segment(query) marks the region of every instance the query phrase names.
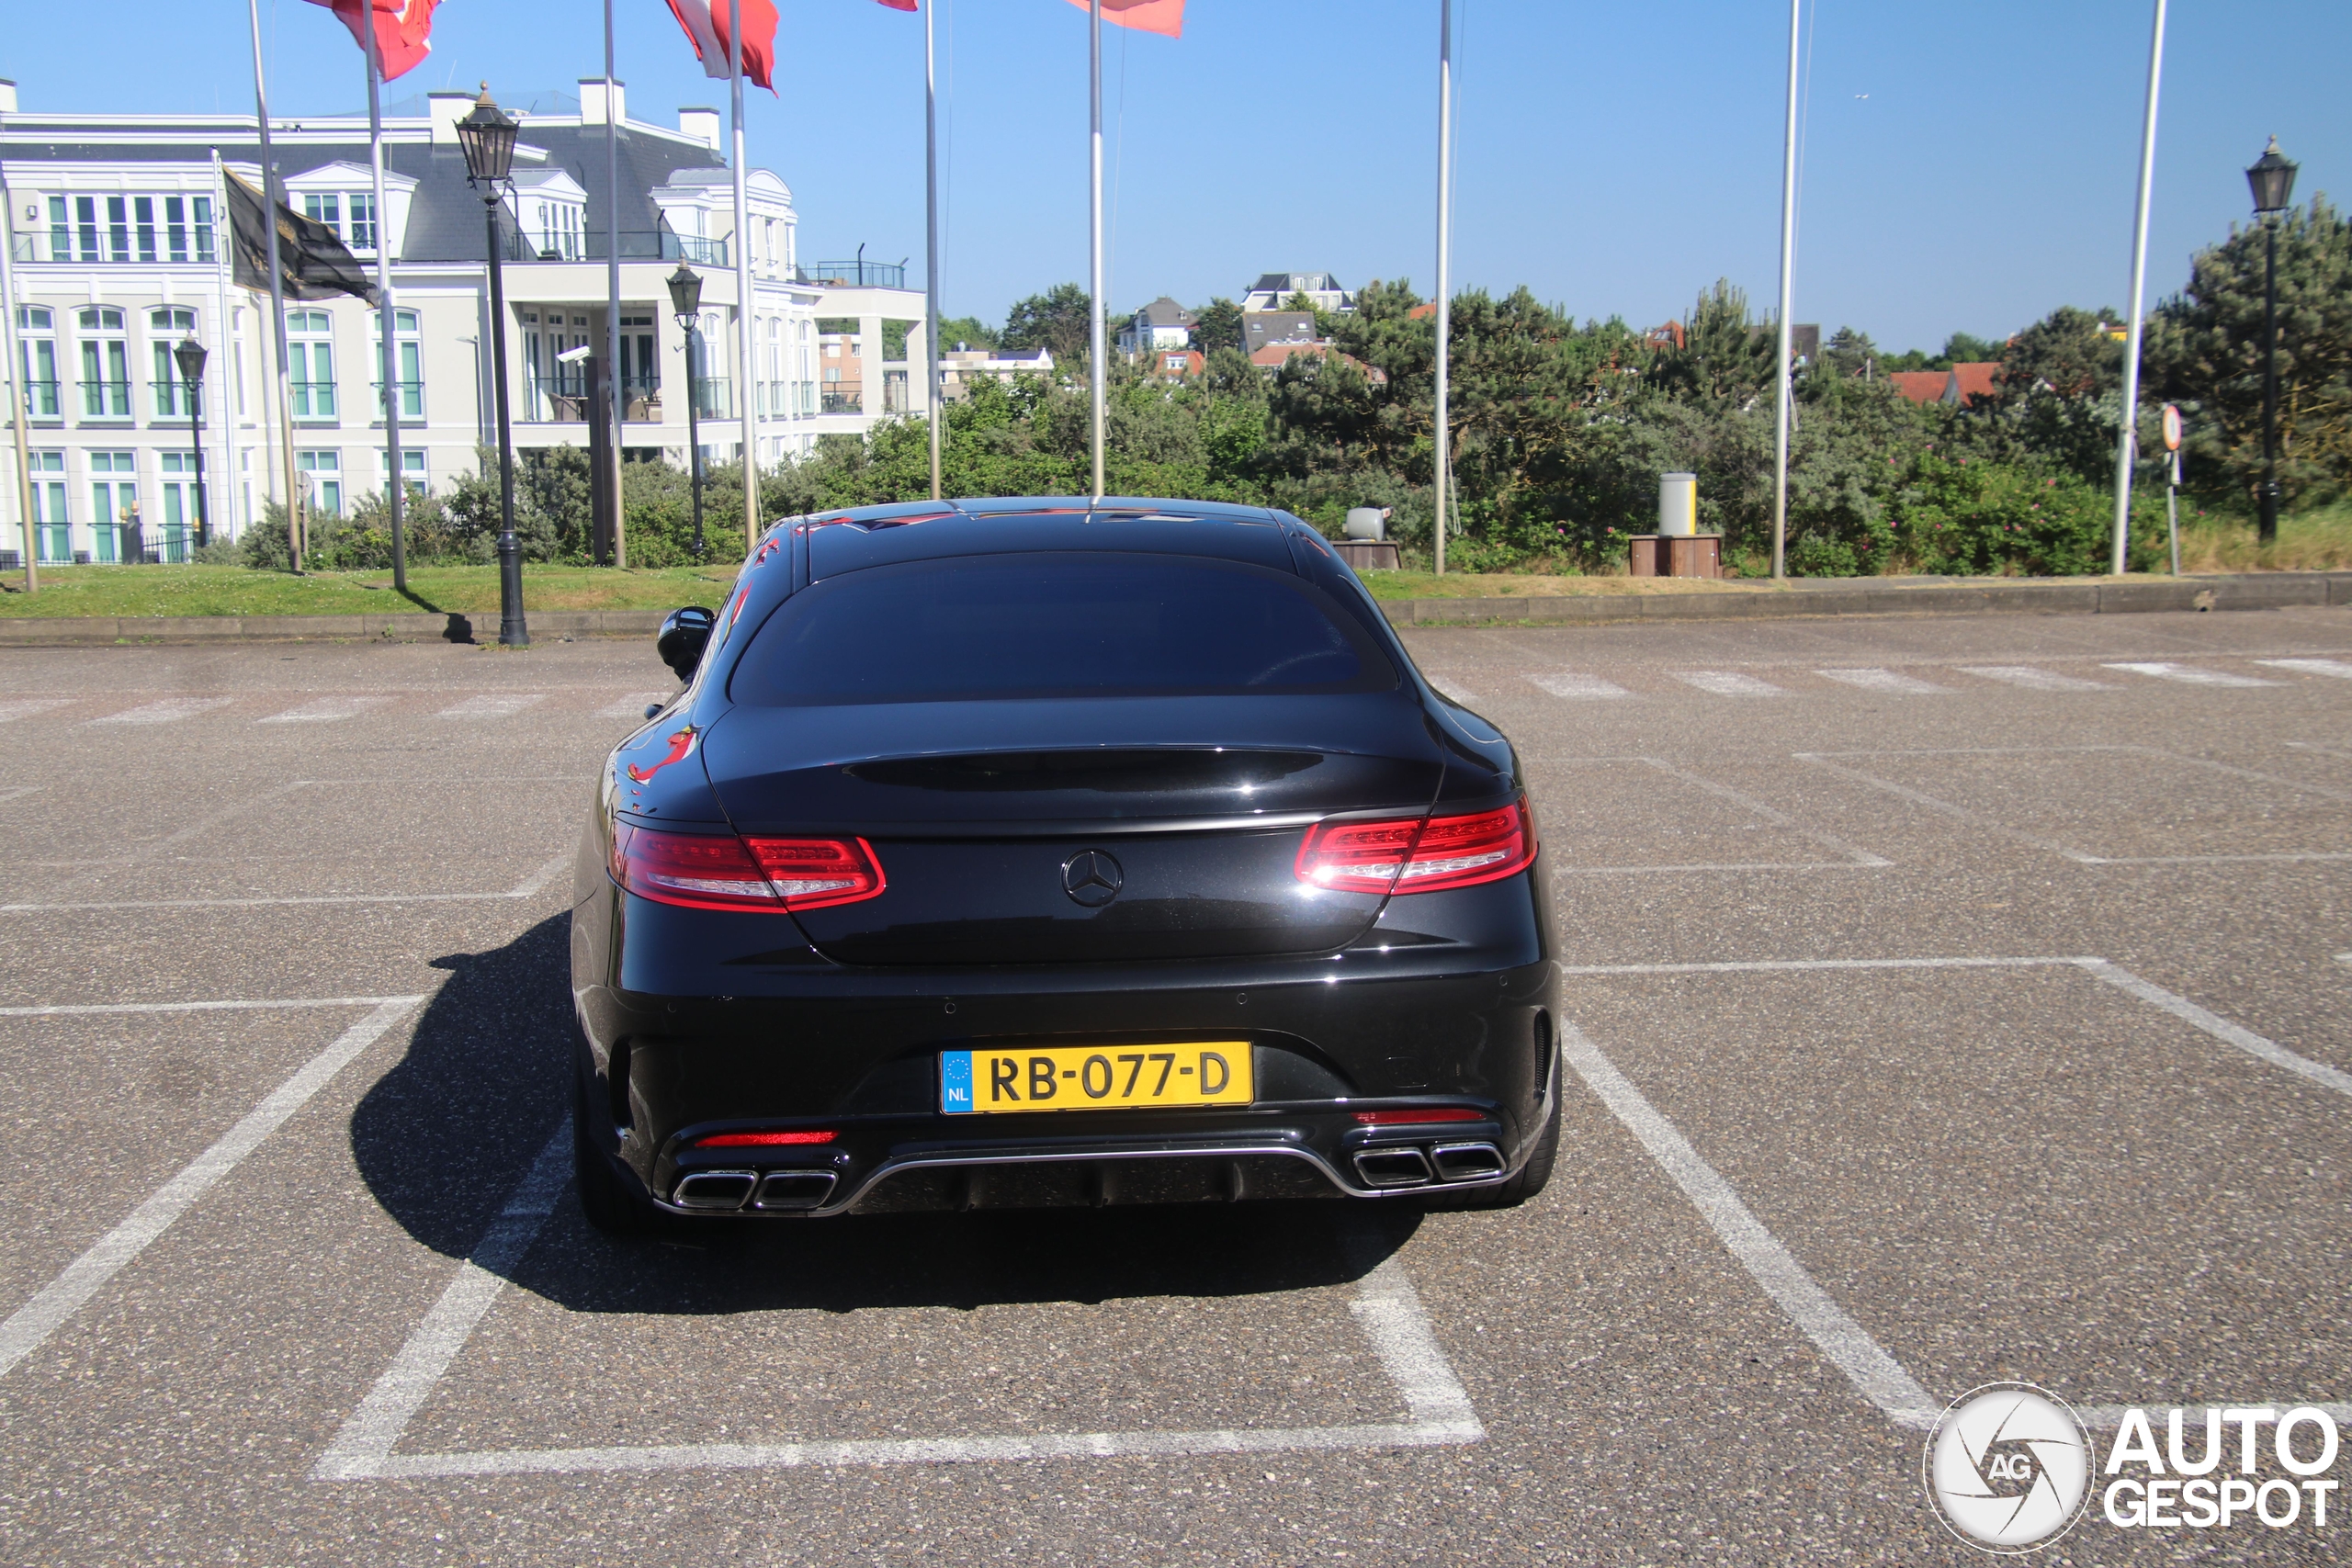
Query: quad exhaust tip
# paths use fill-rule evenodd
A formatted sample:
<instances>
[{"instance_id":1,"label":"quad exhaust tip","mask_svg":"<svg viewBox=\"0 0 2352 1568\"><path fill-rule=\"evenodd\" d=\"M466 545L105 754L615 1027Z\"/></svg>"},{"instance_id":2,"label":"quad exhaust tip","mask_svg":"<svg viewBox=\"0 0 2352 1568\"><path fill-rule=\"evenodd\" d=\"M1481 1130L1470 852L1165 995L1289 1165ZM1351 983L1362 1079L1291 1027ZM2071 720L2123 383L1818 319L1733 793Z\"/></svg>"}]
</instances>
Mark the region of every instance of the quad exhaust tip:
<instances>
[{"instance_id":1,"label":"quad exhaust tip","mask_svg":"<svg viewBox=\"0 0 2352 1568\"><path fill-rule=\"evenodd\" d=\"M752 1207L762 1211L801 1211L819 1208L829 1199L836 1183L836 1173L827 1170L772 1171L762 1180Z\"/></svg>"},{"instance_id":2,"label":"quad exhaust tip","mask_svg":"<svg viewBox=\"0 0 2352 1568\"><path fill-rule=\"evenodd\" d=\"M673 1192L673 1202L680 1208L699 1212L729 1213L750 1208L761 1212L805 1211L819 1208L829 1199L837 1182L836 1173L829 1170L784 1170L763 1173L748 1170L699 1171L681 1178Z\"/></svg>"},{"instance_id":3,"label":"quad exhaust tip","mask_svg":"<svg viewBox=\"0 0 2352 1568\"><path fill-rule=\"evenodd\" d=\"M1439 1145L1430 1153L1440 1179L1450 1182L1492 1179L1504 1174L1505 1163L1499 1150L1489 1143Z\"/></svg>"},{"instance_id":4,"label":"quad exhaust tip","mask_svg":"<svg viewBox=\"0 0 2352 1568\"><path fill-rule=\"evenodd\" d=\"M1492 1180L1503 1176L1507 1165L1498 1146L1488 1143L1440 1144L1426 1152L1419 1146L1377 1147L1358 1151L1353 1157L1357 1172L1365 1184L1375 1189L1391 1190L1426 1186L1434 1182L1453 1183Z\"/></svg>"}]
</instances>

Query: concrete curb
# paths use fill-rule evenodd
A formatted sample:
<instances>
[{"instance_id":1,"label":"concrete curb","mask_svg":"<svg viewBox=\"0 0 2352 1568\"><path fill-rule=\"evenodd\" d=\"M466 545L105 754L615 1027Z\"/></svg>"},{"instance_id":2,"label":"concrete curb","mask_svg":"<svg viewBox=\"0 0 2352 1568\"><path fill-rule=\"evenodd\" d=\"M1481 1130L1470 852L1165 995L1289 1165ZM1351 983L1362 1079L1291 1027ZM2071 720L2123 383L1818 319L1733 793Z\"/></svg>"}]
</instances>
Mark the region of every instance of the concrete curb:
<instances>
[{"instance_id":1,"label":"concrete curb","mask_svg":"<svg viewBox=\"0 0 2352 1568\"><path fill-rule=\"evenodd\" d=\"M2352 604L2352 572L2283 572L2127 581L2110 579L1948 581L1905 584L1897 580L1819 580L1774 588L1691 593L1424 599L1383 602L1391 625L1577 625L1807 616L2008 614L2115 614L2210 609L2247 610Z\"/></svg>"},{"instance_id":2,"label":"concrete curb","mask_svg":"<svg viewBox=\"0 0 2352 1568\"><path fill-rule=\"evenodd\" d=\"M1804 580L1788 585L1698 593L1449 598L1383 602L1392 625L1577 625L1814 616L1996 614L2115 614L2206 609L2245 610L2352 604L2352 571L2250 574L2141 580L2082 579L1905 581L1898 580ZM0 615L0 648L320 640L427 640L494 643L498 618L491 614L55 618ZM653 637L665 612L652 611L534 612L527 617L534 640L595 637Z\"/></svg>"},{"instance_id":3,"label":"concrete curb","mask_svg":"<svg viewBox=\"0 0 2352 1568\"><path fill-rule=\"evenodd\" d=\"M495 611L482 614L144 617L0 617L0 647L35 647L306 640L441 640L458 643L495 641L499 624ZM526 619L534 641L598 636L652 637L666 612L654 611L530 612Z\"/></svg>"}]
</instances>

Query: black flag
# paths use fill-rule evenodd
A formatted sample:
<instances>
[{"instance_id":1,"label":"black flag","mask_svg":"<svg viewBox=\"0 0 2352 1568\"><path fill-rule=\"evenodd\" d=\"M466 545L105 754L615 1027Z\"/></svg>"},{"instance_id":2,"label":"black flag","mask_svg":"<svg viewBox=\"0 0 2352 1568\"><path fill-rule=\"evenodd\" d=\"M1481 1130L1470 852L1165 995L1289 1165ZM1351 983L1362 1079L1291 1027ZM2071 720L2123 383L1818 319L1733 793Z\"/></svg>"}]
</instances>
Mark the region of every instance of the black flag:
<instances>
[{"instance_id":1,"label":"black flag","mask_svg":"<svg viewBox=\"0 0 2352 1568\"><path fill-rule=\"evenodd\" d=\"M283 293L289 300L314 301L345 293L375 304L379 297L357 261L329 226L296 213L283 202L277 202L278 248ZM262 195L232 172L225 172L233 241L233 275L236 285L264 293L268 289L267 238Z\"/></svg>"}]
</instances>

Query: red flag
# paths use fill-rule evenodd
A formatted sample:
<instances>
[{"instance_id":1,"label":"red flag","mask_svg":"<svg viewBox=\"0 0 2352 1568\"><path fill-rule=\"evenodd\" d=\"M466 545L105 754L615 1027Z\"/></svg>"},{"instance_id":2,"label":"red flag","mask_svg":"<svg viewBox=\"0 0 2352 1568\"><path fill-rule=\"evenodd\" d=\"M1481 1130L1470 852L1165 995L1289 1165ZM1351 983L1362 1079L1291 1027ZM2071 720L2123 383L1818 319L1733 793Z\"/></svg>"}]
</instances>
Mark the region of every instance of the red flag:
<instances>
[{"instance_id":1,"label":"red flag","mask_svg":"<svg viewBox=\"0 0 2352 1568\"><path fill-rule=\"evenodd\" d=\"M736 0L667 0L670 8L693 43L708 76L721 80L730 77L730 31ZM744 19L742 64L745 79L774 92L771 77L775 39L779 18L772 0L741 0Z\"/></svg>"},{"instance_id":2,"label":"red flag","mask_svg":"<svg viewBox=\"0 0 2352 1568\"><path fill-rule=\"evenodd\" d=\"M356 44L364 51L368 45L360 17L372 9L382 80L389 82L399 77L424 60L430 51L430 31L436 0L311 0L314 4L330 6L351 32Z\"/></svg>"},{"instance_id":3,"label":"red flag","mask_svg":"<svg viewBox=\"0 0 2352 1568\"><path fill-rule=\"evenodd\" d=\"M918 11L918 0L878 0L878 3L895 9L911 13Z\"/></svg>"},{"instance_id":4,"label":"red flag","mask_svg":"<svg viewBox=\"0 0 2352 1568\"><path fill-rule=\"evenodd\" d=\"M1120 26L1181 39L1185 0L1102 0L1103 19ZM1069 0L1082 10L1090 9L1090 0Z\"/></svg>"}]
</instances>

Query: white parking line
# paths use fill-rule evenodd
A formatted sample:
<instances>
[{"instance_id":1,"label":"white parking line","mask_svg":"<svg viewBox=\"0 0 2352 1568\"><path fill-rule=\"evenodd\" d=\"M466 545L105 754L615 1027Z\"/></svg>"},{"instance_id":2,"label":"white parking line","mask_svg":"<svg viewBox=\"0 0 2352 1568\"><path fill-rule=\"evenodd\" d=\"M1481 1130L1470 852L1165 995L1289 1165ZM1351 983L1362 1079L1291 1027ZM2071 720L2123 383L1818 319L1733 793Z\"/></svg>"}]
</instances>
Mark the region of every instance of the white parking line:
<instances>
[{"instance_id":1,"label":"white parking line","mask_svg":"<svg viewBox=\"0 0 2352 1568\"><path fill-rule=\"evenodd\" d=\"M1563 1019L1560 1029L1564 1055L1578 1075L1689 1198L1736 1259L1865 1398L1900 1426L1922 1429L1932 1427L1941 1407L1865 1329L1830 1298L1795 1258L1755 1217L1727 1181L1699 1156L1688 1141L1574 1024Z\"/></svg>"},{"instance_id":2,"label":"white parking line","mask_svg":"<svg viewBox=\"0 0 2352 1568\"><path fill-rule=\"evenodd\" d=\"M2027 689L2046 692L2103 691L2116 689L2109 683L2092 681L2033 666L1960 666L1963 673Z\"/></svg>"},{"instance_id":3,"label":"white parking line","mask_svg":"<svg viewBox=\"0 0 2352 1568\"><path fill-rule=\"evenodd\" d=\"M503 892L463 892L196 898L174 900L131 900L0 904L0 914L29 914L67 911L187 909L516 900L527 899L542 892L572 864L572 855L568 852L544 863L516 887Z\"/></svg>"},{"instance_id":4,"label":"white parking line","mask_svg":"<svg viewBox=\"0 0 2352 1568\"><path fill-rule=\"evenodd\" d=\"M273 1002L247 1004L266 1007L343 1007L375 1003L373 1010L341 1034L17 1310L0 1324L0 1377L18 1364L258 1146L346 1066L394 1025L424 998L410 996L383 998L335 998L311 1002ZM200 1010L223 1006L213 1001L187 1004L144 1004L142 1010ZM41 1016L47 1010L8 1010L19 1015ZM76 1010L128 1010L120 1007Z\"/></svg>"},{"instance_id":5,"label":"white parking line","mask_svg":"<svg viewBox=\"0 0 2352 1568\"><path fill-rule=\"evenodd\" d=\"M678 694L674 691L633 694L595 711L594 716L609 718L627 717L643 721L645 708L650 705L665 703Z\"/></svg>"},{"instance_id":6,"label":"white parking line","mask_svg":"<svg viewBox=\"0 0 2352 1568\"><path fill-rule=\"evenodd\" d=\"M1783 689L1752 676L1737 672L1703 671L1668 671L1676 679L1712 694L1729 697L1770 697L1787 694Z\"/></svg>"},{"instance_id":7,"label":"white parking line","mask_svg":"<svg viewBox=\"0 0 2352 1568\"><path fill-rule=\"evenodd\" d=\"M2352 662L2328 659L2279 658L2276 659L2258 659L2254 661L2264 666L2291 671L2299 673L2343 679L2352 679Z\"/></svg>"},{"instance_id":8,"label":"white parking line","mask_svg":"<svg viewBox=\"0 0 2352 1568\"><path fill-rule=\"evenodd\" d=\"M181 697L160 700L87 721L88 725L158 725L176 722L230 705L234 699L227 697Z\"/></svg>"},{"instance_id":9,"label":"white parking line","mask_svg":"<svg viewBox=\"0 0 2352 1568\"><path fill-rule=\"evenodd\" d=\"M1787 832L1808 840L1845 858L1836 863L1800 862L1675 863L1600 866L1558 866L1555 876L1691 872L1798 872L1886 868L1894 863L1806 827L1755 797L1651 756L1587 757L1569 759L1570 763L1595 764L1634 761L1690 786L1729 801Z\"/></svg>"},{"instance_id":10,"label":"white parking line","mask_svg":"<svg viewBox=\"0 0 2352 1568\"><path fill-rule=\"evenodd\" d=\"M1529 674L1526 679L1552 695L1566 699L1619 699L1630 695L1625 689L1597 675L1575 671L1552 672Z\"/></svg>"},{"instance_id":11,"label":"white parking line","mask_svg":"<svg viewBox=\"0 0 2352 1568\"><path fill-rule=\"evenodd\" d=\"M341 695L317 698L289 709L255 720L262 724L283 724L333 722L348 718L390 702L390 697L379 695Z\"/></svg>"},{"instance_id":12,"label":"white parking line","mask_svg":"<svg viewBox=\"0 0 2352 1568\"><path fill-rule=\"evenodd\" d=\"M1951 689L1885 668L1868 667L1846 669L1820 669L1813 672L1826 679L1864 690L1891 694L1950 694Z\"/></svg>"},{"instance_id":13,"label":"white parking line","mask_svg":"<svg viewBox=\"0 0 2352 1568\"><path fill-rule=\"evenodd\" d=\"M1064 1458L1183 1455L1463 1445L1482 1441L1486 1431L1437 1341L1417 1292L1397 1257L1389 1255L1361 1277L1350 1310L1409 1414L1406 1422L1309 1427L1041 1434L756 1445L718 1443L397 1454L397 1444L504 1289L506 1280L541 1233L567 1186L571 1129L560 1124L481 1240L316 1463L312 1479L337 1480L854 1465L939 1464Z\"/></svg>"},{"instance_id":14,"label":"white parking line","mask_svg":"<svg viewBox=\"0 0 2352 1568\"><path fill-rule=\"evenodd\" d=\"M2145 856L2098 856L2020 829L1956 804L1831 761L1831 757L1920 756L2110 752L2128 753L2173 761L2336 800L2352 800L2352 793L2149 747L2122 744L2076 746L1988 748L1792 754L1794 760L1808 762L1952 818L2061 856L2078 864L2106 866L2198 865L2201 864L2328 863L2352 860L2352 852L2290 852Z\"/></svg>"},{"instance_id":15,"label":"white parking line","mask_svg":"<svg viewBox=\"0 0 2352 1568\"><path fill-rule=\"evenodd\" d=\"M0 702L0 723L11 722L46 713L68 705L73 699L65 698L31 698Z\"/></svg>"},{"instance_id":16,"label":"white parking line","mask_svg":"<svg viewBox=\"0 0 2352 1568\"><path fill-rule=\"evenodd\" d=\"M1859 1323L1826 1293L1789 1250L1760 1224L1730 1185L1572 1021L1560 1021L1563 1057L1683 1191L1738 1262L1863 1396L1900 1427L1931 1428L1941 1407ZM2219 1041L2339 1092L2352 1096L2352 1074L2304 1058L2100 957L2068 956L1755 961L1561 967L1566 976L1658 976L1866 969L2075 968L2161 1009ZM2090 1425L2112 1427L2121 1420L2122 1406L2098 1406L2082 1413Z\"/></svg>"},{"instance_id":17,"label":"white parking line","mask_svg":"<svg viewBox=\"0 0 2352 1568\"><path fill-rule=\"evenodd\" d=\"M544 701L544 694L534 693L477 694L438 712L435 716L462 719L486 719L511 716Z\"/></svg>"},{"instance_id":18,"label":"white parking line","mask_svg":"<svg viewBox=\"0 0 2352 1568\"><path fill-rule=\"evenodd\" d=\"M2276 687L2279 682L2199 667L2165 661L2107 663L2103 667L2187 683L2232 688Z\"/></svg>"}]
</instances>

